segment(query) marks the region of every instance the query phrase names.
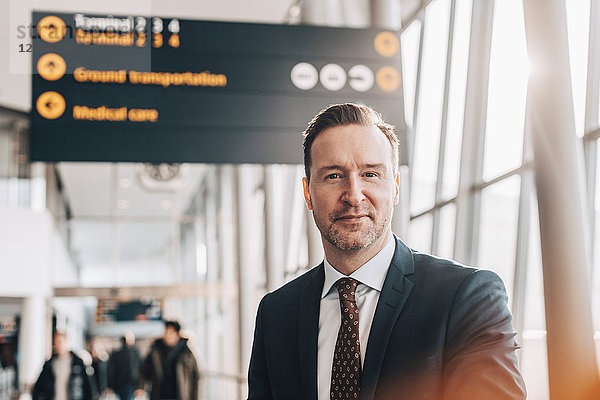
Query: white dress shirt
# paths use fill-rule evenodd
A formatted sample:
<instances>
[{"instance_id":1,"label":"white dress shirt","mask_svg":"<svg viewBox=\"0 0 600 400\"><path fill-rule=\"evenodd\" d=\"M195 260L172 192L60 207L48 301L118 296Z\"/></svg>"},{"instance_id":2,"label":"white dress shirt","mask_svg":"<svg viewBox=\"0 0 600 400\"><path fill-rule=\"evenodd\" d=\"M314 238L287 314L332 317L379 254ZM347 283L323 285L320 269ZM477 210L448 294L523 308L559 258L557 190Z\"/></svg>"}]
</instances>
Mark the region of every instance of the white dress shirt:
<instances>
[{"instance_id":1,"label":"white dress shirt","mask_svg":"<svg viewBox=\"0 0 600 400\"><path fill-rule=\"evenodd\" d=\"M320 303L317 368L317 387L319 400L330 400L330 393L331 371L337 336L341 322L341 315L338 291L334 284L339 279L345 276L331 266L325 258L324 263L325 279ZM356 301L359 312L359 334L361 357L361 362L364 366L367 344L375 311L387 272L395 250L395 241L392 234L389 240L382 250L366 263L365 263L349 276L359 281L356 291Z\"/></svg>"}]
</instances>

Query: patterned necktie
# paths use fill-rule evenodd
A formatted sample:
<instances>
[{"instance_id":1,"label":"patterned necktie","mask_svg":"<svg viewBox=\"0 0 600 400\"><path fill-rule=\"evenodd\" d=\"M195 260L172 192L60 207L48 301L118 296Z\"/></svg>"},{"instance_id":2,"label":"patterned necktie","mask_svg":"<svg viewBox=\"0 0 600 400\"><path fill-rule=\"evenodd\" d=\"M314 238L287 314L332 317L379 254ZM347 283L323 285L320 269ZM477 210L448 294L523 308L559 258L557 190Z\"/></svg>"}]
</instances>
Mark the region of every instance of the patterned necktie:
<instances>
[{"instance_id":1,"label":"patterned necktie","mask_svg":"<svg viewBox=\"0 0 600 400\"><path fill-rule=\"evenodd\" d=\"M332 369L332 375L330 393L330 399L357 399L360 392L360 380L361 366L359 332L359 313L355 298L355 294L356 288L359 282L351 278L341 278L335 283L339 293L341 313L341 323L335 347Z\"/></svg>"}]
</instances>

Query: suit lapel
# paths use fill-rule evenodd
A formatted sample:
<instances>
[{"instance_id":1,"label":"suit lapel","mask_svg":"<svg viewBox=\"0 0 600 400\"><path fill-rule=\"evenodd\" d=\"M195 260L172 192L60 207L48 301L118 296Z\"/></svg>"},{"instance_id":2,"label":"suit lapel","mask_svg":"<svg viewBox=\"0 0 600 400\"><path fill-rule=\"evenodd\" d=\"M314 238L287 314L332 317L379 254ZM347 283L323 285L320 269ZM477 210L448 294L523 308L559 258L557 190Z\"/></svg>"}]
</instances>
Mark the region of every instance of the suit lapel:
<instances>
[{"instance_id":1,"label":"suit lapel","mask_svg":"<svg viewBox=\"0 0 600 400\"><path fill-rule=\"evenodd\" d=\"M311 280L304 289L299 300L299 326L298 348L299 354L299 367L301 376L302 388L302 398L312 400L317 398L317 362L320 301L324 280L324 266L322 262L311 274Z\"/></svg>"},{"instance_id":2,"label":"suit lapel","mask_svg":"<svg viewBox=\"0 0 600 400\"><path fill-rule=\"evenodd\" d=\"M412 251L396 237L396 245L395 252L386 277L375 312L368 341L364 366L361 377L361 400L369 400L373 399L385 353L391 332L406 301L415 284L404 276L414 273L414 264Z\"/></svg>"}]
</instances>

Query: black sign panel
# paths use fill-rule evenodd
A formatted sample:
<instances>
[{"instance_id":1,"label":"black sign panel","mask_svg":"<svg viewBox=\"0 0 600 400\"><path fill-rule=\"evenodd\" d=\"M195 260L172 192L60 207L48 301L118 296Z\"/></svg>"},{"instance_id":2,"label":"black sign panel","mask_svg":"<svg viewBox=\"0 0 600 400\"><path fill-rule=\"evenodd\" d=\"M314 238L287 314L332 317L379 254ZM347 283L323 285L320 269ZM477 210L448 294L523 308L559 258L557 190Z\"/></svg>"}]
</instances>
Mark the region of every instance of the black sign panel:
<instances>
[{"instance_id":1,"label":"black sign panel","mask_svg":"<svg viewBox=\"0 0 600 400\"><path fill-rule=\"evenodd\" d=\"M139 321L156 321L161 320L162 301L158 298L145 298L145 299L133 301L119 301L115 299L98 299L96 314L96 324L110 322Z\"/></svg>"},{"instance_id":2,"label":"black sign panel","mask_svg":"<svg viewBox=\"0 0 600 400\"><path fill-rule=\"evenodd\" d=\"M351 101L369 105L381 113L387 121L396 125L403 143L404 124L399 33L372 29L360 29L197 21L155 17L41 13L35 12L32 26L33 47L31 161L211 162L220 163L302 163L301 133L314 115L329 104Z\"/></svg>"}]
</instances>

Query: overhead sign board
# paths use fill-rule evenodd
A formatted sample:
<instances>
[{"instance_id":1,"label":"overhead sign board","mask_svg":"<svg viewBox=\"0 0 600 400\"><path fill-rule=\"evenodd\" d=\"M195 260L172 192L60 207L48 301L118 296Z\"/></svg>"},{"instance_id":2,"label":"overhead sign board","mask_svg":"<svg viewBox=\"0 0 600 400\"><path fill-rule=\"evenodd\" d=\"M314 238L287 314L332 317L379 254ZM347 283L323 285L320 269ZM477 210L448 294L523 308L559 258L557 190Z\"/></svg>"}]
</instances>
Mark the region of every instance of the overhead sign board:
<instances>
[{"instance_id":1,"label":"overhead sign board","mask_svg":"<svg viewBox=\"0 0 600 400\"><path fill-rule=\"evenodd\" d=\"M162 319L162 300L158 298L145 298L140 300L130 301L120 301L116 299L104 298L98 300L96 311L96 324L111 322L140 321L157 321Z\"/></svg>"},{"instance_id":2,"label":"overhead sign board","mask_svg":"<svg viewBox=\"0 0 600 400\"><path fill-rule=\"evenodd\" d=\"M404 131L399 33L381 30L199 21L143 16L110 16L34 12L32 27L33 47L31 161L105 161L259 163L298 163L302 162L301 133L314 115L329 104L351 101L370 105L383 114L384 118Z\"/></svg>"}]
</instances>

